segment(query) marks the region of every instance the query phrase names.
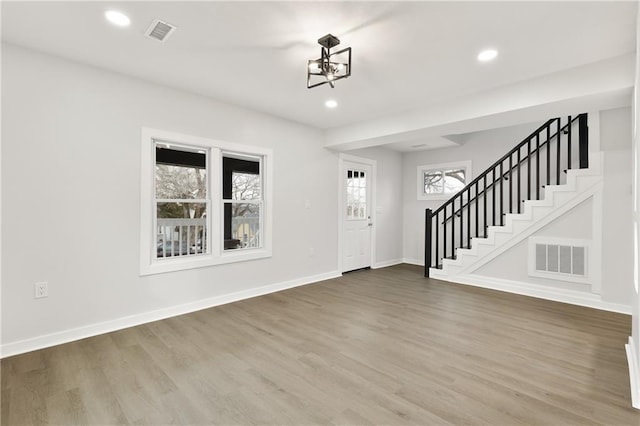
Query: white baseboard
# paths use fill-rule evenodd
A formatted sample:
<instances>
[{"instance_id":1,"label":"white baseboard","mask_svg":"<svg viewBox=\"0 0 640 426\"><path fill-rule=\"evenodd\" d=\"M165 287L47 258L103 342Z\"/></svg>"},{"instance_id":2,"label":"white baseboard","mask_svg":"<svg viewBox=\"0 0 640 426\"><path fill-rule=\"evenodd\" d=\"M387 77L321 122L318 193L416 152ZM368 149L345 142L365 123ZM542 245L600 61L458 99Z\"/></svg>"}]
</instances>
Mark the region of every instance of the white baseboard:
<instances>
[{"instance_id":1,"label":"white baseboard","mask_svg":"<svg viewBox=\"0 0 640 426\"><path fill-rule=\"evenodd\" d=\"M635 409L640 409L640 387L639 389L640 384L638 374L639 373L638 366L638 355L632 338L629 336L628 342L625 346L629 370L630 382L632 405Z\"/></svg>"},{"instance_id":2,"label":"white baseboard","mask_svg":"<svg viewBox=\"0 0 640 426\"><path fill-rule=\"evenodd\" d=\"M424 259L420 260L421 259L407 258L403 258L401 263L405 263L418 266L424 266Z\"/></svg>"},{"instance_id":3,"label":"white baseboard","mask_svg":"<svg viewBox=\"0 0 640 426\"><path fill-rule=\"evenodd\" d=\"M396 259L392 260L388 260L386 261L376 262L372 267L372 269L376 269L397 265L403 263L403 259Z\"/></svg>"},{"instance_id":4,"label":"white baseboard","mask_svg":"<svg viewBox=\"0 0 640 426\"><path fill-rule=\"evenodd\" d=\"M180 315L259 296L338 277L343 275L337 271L330 272L250 289L178 305L84 326L14 342L5 343L0 346L0 358L3 358L94 336Z\"/></svg>"},{"instance_id":5,"label":"white baseboard","mask_svg":"<svg viewBox=\"0 0 640 426\"><path fill-rule=\"evenodd\" d=\"M601 296L596 294L572 290L553 288L541 285L515 281L469 274L462 274L452 277L448 277L447 281L502 291L571 304L619 313L631 315L632 310L630 305L625 305L602 301Z\"/></svg>"}]
</instances>

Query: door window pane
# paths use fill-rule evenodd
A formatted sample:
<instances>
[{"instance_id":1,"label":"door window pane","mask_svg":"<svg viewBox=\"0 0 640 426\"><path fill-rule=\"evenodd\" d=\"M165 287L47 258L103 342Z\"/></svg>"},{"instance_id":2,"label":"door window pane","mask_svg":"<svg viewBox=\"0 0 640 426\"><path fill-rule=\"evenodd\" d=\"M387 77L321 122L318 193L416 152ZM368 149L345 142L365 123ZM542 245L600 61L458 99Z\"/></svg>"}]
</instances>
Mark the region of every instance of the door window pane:
<instances>
[{"instance_id":1,"label":"door window pane","mask_svg":"<svg viewBox=\"0 0 640 426\"><path fill-rule=\"evenodd\" d=\"M357 170L347 170L347 186L346 190L347 194L347 220L357 220L366 219L367 215L366 207L367 201L367 193L366 189L367 183L366 172Z\"/></svg>"}]
</instances>

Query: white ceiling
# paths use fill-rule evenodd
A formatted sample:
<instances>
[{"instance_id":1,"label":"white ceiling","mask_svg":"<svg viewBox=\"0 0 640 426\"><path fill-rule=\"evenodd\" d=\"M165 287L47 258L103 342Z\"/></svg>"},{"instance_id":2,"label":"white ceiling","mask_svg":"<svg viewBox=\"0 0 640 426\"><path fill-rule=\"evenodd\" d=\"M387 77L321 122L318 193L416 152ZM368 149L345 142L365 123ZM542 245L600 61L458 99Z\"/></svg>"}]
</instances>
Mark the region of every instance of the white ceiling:
<instances>
[{"instance_id":1,"label":"white ceiling","mask_svg":"<svg viewBox=\"0 0 640 426\"><path fill-rule=\"evenodd\" d=\"M2 1L2 40L7 42L218 99L323 129L339 128L433 105L452 99L527 80L635 51L636 2L554 2L153 2L16 2ZM312 89L306 89L306 60L318 57L320 50L317 39L330 32L341 39L341 46L353 48L353 72L350 78L337 82L334 90L327 85ZM145 30L156 17L179 27L165 44L144 37ZM104 20L104 11L115 8L127 14L133 23L127 28L117 28ZM496 47L500 53L495 62L482 64L476 61L477 52L487 47ZM339 107L332 110L324 108L324 101L331 98L339 101ZM423 142L404 141L407 147Z\"/></svg>"}]
</instances>

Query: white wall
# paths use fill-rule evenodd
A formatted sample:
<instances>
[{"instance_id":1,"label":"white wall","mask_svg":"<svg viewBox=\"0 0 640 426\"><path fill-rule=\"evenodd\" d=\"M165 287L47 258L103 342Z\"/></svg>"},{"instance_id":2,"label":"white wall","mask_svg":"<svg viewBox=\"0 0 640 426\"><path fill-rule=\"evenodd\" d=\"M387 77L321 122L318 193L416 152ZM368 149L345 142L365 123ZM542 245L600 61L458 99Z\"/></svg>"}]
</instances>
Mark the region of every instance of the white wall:
<instances>
[{"instance_id":1,"label":"white wall","mask_svg":"<svg viewBox=\"0 0 640 426\"><path fill-rule=\"evenodd\" d=\"M598 283L602 301L608 303L631 308L633 273L632 264L633 252L632 237L633 233L631 188L632 177L631 144L631 111L629 107L603 111L599 113L600 141L600 149L604 154L604 181L602 193L602 203L593 204L593 200L589 199L535 233L535 236L584 239L591 240L592 248L596 250L600 257L591 260L601 268L602 280L598 277L593 277ZM592 291L583 285L528 276L527 270L528 250L527 242L523 241L476 271L479 275L504 279L516 282L521 282L575 290ZM597 230L601 229L601 235L593 235ZM601 237L601 247L595 247ZM589 117L592 121L598 117Z\"/></svg>"},{"instance_id":2,"label":"white wall","mask_svg":"<svg viewBox=\"0 0 640 426\"><path fill-rule=\"evenodd\" d=\"M591 285L580 283L556 280L538 277L532 277L528 275L529 248L527 239L525 239L479 268L472 273L485 277L496 278L513 282L533 284L576 291L591 292ZM547 237L569 239L592 240L593 236L592 222L594 205L593 200L589 198L576 206L565 214L559 217L532 234L535 237ZM592 269L592 265L587 265L588 269ZM590 256L591 250L587 250Z\"/></svg>"},{"instance_id":3,"label":"white wall","mask_svg":"<svg viewBox=\"0 0 640 426\"><path fill-rule=\"evenodd\" d=\"M435 210L445 201L425 201L417 200L417 166L472 160L472 173L471 180L481 173L542 124L542 122L515 126L473 133L465 136L465 142L461 146L418 152L404 153L403 160L403 256L409 263L424 264L424 216L426 207Z\"/></svg>"},{"instance_id":4,"label":"white wall","mask_svg":"<svg viewBox=\"0 0 640 426\"><path fill-rule=\"evenodd\" d=\"M5 351L22 350L119 326L162 315L183 304L196 307L238 292L248 296L265 285L293 285L337 274L337 155L325 149L321 131L262 114L98 69L69 62L9 45L2 45L2 220L2 344ZM272 148L274 153L274 185L273 258L143 277L139 277L140 167L141 126ZM49 298L34 300L34 282L49 281ZM312 209L305 209L305 200L310 200ZM311 258L310 247L316 250Z\"/></svg>"},{"instance_id":5,"label":"white wall","mask_svg":"<svg viewBox=\"0 0 640 426\"><path fill-rule=\"evenodd\" d=\"M557 220L540 231L536 235L591 239L591 226L575 235L570 235L571 226L557 224L569 219L573 224L602 220L602 233L601 258L597 259L601 266L602 276L600 287L602 301L626 310L631 308L633 274L632 263L633 252L632 237L633 232L631 216L632 199L631 125L631 110L627 107L599 112L600 141L594 141L604 154L604 179L601 214L591 214L591 201L583 213L577 207L568 219ZM423 164L452 162L471 159L474 176L479 174L496 160L528 135L537 125L527 125L481 132L470 135L462 146L418 153L404 154L404 257L418 264L424 264L424 208L438 208L442 202L417 201L416 196L416 167ZM553 281L527 276L527 244L523 241L475 272L479 275L529 284L553 285ZM587 291L584 286L556 281L555 288ZM590 120L597 129L596 118L591 113Z\"/></svg>"},{"instance_id":6,"label":"white wall","mask_svg":"<svg viewBox=\"0 0 640 426\"><path fill-rule=\"evenodd\" d=\"M632 174L632 197L633 201L632 206L633 243L634 251L632 262L633 268L632 315L632 334L629 339L629 343L626 347L629 368L632 402L634 408L640 408L640 350L640 302L639 279L640 261L640 147L640 19L640 7L636 18L636 53L632 119L632 159L633 163Z\"/></svg>"},{"instance_id":7,"label":"white wall","mask_svg":"<svg viewBox=\"0 0 640 426\"><path fill-rule=\"evenodd\" d=\"M402 192L402 153L379 147L350 151L349 154L370 159L376 160L377 169L376 184L376 250L374 267L381 267L402 262Z\"/></svg>"},{"instance_id":8,"label":"white wall","mask_svg":"<svg viewBox=\"0 0 640 426\"><path fill-rule=\"evenodd\" d=\"M603 300L631 306L633 286L633 236L632 211L633 205L632 194L633 168L632 153L632 121L631 108L621 108L613 110L604 111L600 112L600 147L604 155L604 175L602 231L602 274L603 278L602 295Z\"/></svg>"}]
</instances>

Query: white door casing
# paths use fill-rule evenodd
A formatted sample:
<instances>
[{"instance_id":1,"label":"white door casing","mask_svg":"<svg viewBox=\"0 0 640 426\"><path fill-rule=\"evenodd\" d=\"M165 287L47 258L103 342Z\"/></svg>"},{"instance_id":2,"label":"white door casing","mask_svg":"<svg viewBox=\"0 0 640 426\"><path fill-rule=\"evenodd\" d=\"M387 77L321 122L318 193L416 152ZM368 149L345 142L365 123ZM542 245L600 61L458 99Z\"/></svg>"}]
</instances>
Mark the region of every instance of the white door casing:
<instances>
[{"instance_id":1,"label":"white door casing","mask_svg":"<svg viewBox=\"0 0 640 426\"><path fill-rule=\"evenodd\" d=\"M340 179L340 215L339 219L341 224L340 247L341 272L347 272L353 270L369 267L373 265L373 254L375 227L374 195L375 175L375 161L356 157L343 155L341 156Z\"/></svg>"}]
</instances>

